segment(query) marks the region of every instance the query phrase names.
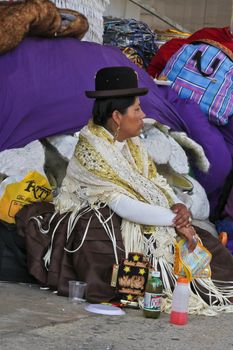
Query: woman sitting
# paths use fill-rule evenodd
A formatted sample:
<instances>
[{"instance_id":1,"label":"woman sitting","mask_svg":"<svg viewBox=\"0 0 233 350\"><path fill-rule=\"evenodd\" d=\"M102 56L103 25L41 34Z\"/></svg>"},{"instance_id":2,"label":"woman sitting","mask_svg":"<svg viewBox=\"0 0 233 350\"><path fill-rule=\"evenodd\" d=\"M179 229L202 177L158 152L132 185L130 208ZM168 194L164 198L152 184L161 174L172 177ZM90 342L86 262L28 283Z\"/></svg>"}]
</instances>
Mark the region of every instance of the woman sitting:
<instances>
[{"instance_id":1,"label":"woman sitting","mask_svg":"<svg viewBox=\"0 0 233 350\"><path fill-rule=\"evenodd\" d=\"M161 270L168 308L171 298L171 292L175 282L175 277L173 273L174 247L177 236L185 238L188 242L188 248L191 253L196 247L199 235L204 244L213 254L211 265L212 273L212 278L200 279L192 283L196 293L192 293L192 302L193 312L205 313L231 308L231 301L233 297L233 282L226 284L226 281L233 281L233 258L227 250L213 237L208 232L192 226L190 213L177 197L165 179L157 173L156 166L148 154L139 136L143 127L143 119L145 115L140 106L139 96L147 94L147 89L138 87L137 73L131 68L127 67L108 67L98 71L95 80L96 91L87 91L86 95L90 98L95 98L93 109L93 119L81 130L75 152L68 166L57 207L63 210L78 210L87 205L98 210L103 203L107 205L122 218L121 232L127 256L128 252L141 252L149 258L154 268ZM213 301L219 305L213 307Z\"/></svg>"}]
</instances>

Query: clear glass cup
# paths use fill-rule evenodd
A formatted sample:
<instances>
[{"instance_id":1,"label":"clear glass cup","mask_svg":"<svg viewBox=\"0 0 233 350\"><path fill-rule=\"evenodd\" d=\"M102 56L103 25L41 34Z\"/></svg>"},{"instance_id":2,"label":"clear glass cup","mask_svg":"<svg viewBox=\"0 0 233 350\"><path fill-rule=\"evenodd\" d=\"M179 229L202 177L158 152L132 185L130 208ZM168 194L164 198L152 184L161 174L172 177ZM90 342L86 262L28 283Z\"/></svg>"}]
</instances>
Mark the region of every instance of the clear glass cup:
<instances>
[{"instance_id":1,"label":"clear glass cup","mask_svg":"<svg viewBox=\"0 0 233 350\"><path fill-rule=\"evenodd\" d=\"M73 281L69 281L69 298L70 302L75 303L80 303L85 301L84 296L85 298L85 290L87 283L85 282L80 281L76 281L72 280Z\"/></svg>"}]
</instances>

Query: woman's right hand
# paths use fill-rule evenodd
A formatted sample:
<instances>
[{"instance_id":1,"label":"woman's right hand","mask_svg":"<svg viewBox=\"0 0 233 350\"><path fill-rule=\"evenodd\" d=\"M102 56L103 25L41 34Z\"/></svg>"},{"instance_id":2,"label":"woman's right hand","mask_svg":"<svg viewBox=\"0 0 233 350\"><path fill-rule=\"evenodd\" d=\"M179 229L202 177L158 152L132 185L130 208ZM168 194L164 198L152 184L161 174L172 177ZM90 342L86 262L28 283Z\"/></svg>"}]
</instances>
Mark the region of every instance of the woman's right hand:
<instances>
[{"instance_id":1,"label":"woman's right hand","mask_svg":"<svg viewBox=\"0 0 233 350\"><path fill-rule=\"evenodd\" d=\"M194 226L190 226L188 227L182 227L178 229L176 227L176 231L177 235L183 238L187 239L188 243L188 250L191 252L196 248L198 240L198 237L194 228L192 227Z\"/></svg>"},{"instance_id":2,"label":"woman's right hand","mask_svg":"<svg viewBox=\"0 0 233 350\"><path fill-rule=\"evenodd\" d=\"M173 221L174 226L178 228L179 230L181 227L188 226L186 227L191 226L192 219L191 218L191 213L183 203L175 203L171 208L171 209L176 215Z\"/></svg>"}]
</instances>

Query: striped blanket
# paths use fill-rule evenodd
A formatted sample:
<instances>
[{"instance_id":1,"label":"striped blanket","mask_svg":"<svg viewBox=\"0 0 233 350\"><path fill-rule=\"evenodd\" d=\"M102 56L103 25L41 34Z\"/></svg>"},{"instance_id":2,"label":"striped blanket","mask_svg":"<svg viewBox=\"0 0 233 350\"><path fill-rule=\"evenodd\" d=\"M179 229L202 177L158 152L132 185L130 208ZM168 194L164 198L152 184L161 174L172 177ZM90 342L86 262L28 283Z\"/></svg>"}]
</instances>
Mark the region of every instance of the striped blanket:
<instances>
[{"instance_id":1,"label":"striped blanket","mask_svg":"<svg viewBox=\"0 0 233 350\"><path fill-rule=\"evenodd\" d=\"M216 42L206 40L206 42L197 42L185 45L173 55L160 75L166 77L173 82L171 86L179 95L182 98L188 98L198 103L203 112L208 116L209 120L218 125L224 125L228 123L228 119L233 113L233 86L232 82L233 76L233 56L231 52Z\"/></svg>"}]
</instances>

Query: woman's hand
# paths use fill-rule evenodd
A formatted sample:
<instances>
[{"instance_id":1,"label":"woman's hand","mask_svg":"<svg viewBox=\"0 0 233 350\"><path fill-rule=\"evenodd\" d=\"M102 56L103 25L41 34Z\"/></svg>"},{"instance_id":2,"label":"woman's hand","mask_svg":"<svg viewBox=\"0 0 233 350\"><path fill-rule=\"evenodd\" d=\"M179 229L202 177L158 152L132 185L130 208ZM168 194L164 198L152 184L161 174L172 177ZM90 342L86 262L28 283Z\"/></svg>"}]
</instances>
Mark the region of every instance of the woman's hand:
<instances>
[{"instance_id":1,"label":"woman's hand","mask_svg":"<svg viewBox=\"0 0 233 350\"><path fill-rule=\"evenodd\" d=\"M198 240L198 237L194 228L192 227L194 226L187 226L189 227L184 227L177 229L176 227L176 231L177 235L183 238L187 239L188 243L188 250L191 252L196 248Z\"/></svg>"},{"instance_id":2,"label":"woman's hand","mask_svg":"<svg viewBox=\"0 0 233 350\"><path fill-rule=\"evenodd\" d=\"M171 209L176 215L176 216L173 221L174 226L179 229L182 227L187 227L191 226L192 221L190 212L184 204L180 203L175 203L171 208Z\"/></svg>"}]
</instances>

